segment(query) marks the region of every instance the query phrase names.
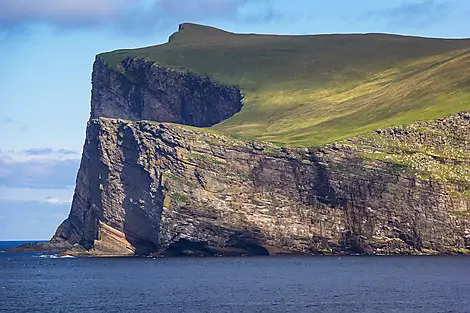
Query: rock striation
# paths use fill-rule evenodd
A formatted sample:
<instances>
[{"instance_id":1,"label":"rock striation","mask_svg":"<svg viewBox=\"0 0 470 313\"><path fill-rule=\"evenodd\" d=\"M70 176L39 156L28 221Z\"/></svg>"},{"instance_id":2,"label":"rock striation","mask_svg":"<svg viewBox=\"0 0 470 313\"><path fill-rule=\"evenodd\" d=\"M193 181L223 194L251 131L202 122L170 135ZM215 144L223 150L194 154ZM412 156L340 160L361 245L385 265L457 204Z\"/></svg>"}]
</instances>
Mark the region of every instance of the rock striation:
<instances>
[{"instance_id":1,"label":"rock striation","mask_svg":"<svg viewBox=\"0 0 470 313\"><path fill-rule=\"evenodd\" d=\"M226 136L198 131L175 125L142 121L137 122L100 118L90 120L70 216L59 228L53 240L82 245L92 255L133 254L178 255L260 255L290 253L317 254L347 253L372 254L390 254L465 253L470 247L470 200L468 196L468 182L454 181L443 182L434 177L420 178L418 170L384 159L368 157L368 151L376 151L370 136L334 144L318 149L284 149L269 144L241 141ZM448 137L443 133L429 133L435 128L448 130L455 134L455 127L462 131L462 137L450 137L461 145L468 157L470 116L462 114L415 129L415 134L403 129L383 130L371 136L376 140L418 140L422 145L435 143L439 145ZM100 245L104 240L116 242L103 251ZM109 236L109 230L123 235L116 239ZM450 158L439 162L455 162Z\"/></svg>"},{"instance_id":2,"label":"rock striation","mask_svg":"<svg viewBox=\"0 0 470 313\"><path fill-rule=\"evenodd\" d=\"M119 65L119 70L111 68L98 56L95 61L93 68L92 83L91 119L102 117L117 118L129 120L145 120L176 123L201 127L208 127L218 123L232 116L242 109L242 96L239 87L223 85L208 77L200 77L183 70L171 69L138 58L126 57Z\"/></svg>"},{"instance_id":3,"label":"rock striation","mask_svg":"<svg viewBox=\"0 0 470 313\"><path fill-rule=\"evenodd\" d=\"M470 113L461 113L438 120L382 130L319 148L281 148L269 143L241 140L207 130L166 123L170 122L193 126L210 126L231 116L241 109L242 97L238 88L220 85L209 78L199 77L181 70L167 69L141 59L127 58L121 64L121 72L108 66L98 57L94 66L91 112L70 215L59 227L46 249L67 250L69 254L100 256L165 255L172 256L310 254L405 254L468 253L470 246Z\"/></svg>"}]
</instances>

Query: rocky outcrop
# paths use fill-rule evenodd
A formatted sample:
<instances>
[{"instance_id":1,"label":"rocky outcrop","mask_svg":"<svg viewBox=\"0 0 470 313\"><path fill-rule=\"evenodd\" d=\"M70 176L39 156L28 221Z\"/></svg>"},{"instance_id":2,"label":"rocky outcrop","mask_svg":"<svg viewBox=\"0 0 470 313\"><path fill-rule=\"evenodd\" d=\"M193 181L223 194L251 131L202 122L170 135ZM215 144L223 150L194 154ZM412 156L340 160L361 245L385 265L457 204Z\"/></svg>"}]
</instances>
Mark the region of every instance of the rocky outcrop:
<instances>
[{"instance_id":1,"label":"rocky outcrop","mask_svg":"<svg viewBox=\"0 0 470 313\"><path fill-rule=\"evenodd\" d=\"M200 127L208 127L220 122L239 112L242 107L242 96L238 87L223 85L208 77L201 77L183 70L171 69L142 59L128 57L118 64L118 69L111 68L98 56L94 63L92 80L93 84L91 106L91 119L102 117L115 118L130 120L145 120L176 123Z\"/></svg>"},{"instance_id":2,"label":"rocky outcrop","mask_svg":"<svg viewBox=\"0 0 470 313\"><path fill-rule=\"evenodd\" d=\"M74 247L69 242L60 238L56 241L55 237L50 241L45 243L43 242L26 243L14 248L7 250L7 252L26 252L37 253L44 252L59 253L69 251Z\"/></svg>"},{"instance_id":3,"label":"rocky outcrop","mask_svg":"<svg viewBox=\"0 0 470 313\"><path fill-rule=\"evenodd\" d=\"M267 255L292 253L311 254L405 254L470 253L470 114L462 113L431 122L422 122L407 126L385 129L320 148L280 148L268 143L238 140L206 129L196 130L162 121L194 126L210 126L231 116L242 108L242 97L238 88L222 85L209 78L200 77L182 70L170 69L141 59L126 58L113 69L97 56L93 75L92 108L70 215L60 226L49 243L24 247L23 251L65 251L69 254L95 256L161 255Z\"/></svg>"},{"instance_id":4,"label":"rocky outcrop","mask_svg":"<svg viewBox=\"0 0 470 313\"><path fill-rule=\"evenodd\" d=\"M205 131L197 131L180 126L142 121L136 122L103 118L90 120L70 216L59 228L53 241L83 246L87 255L126 255L130 254L181 255L260 255L289 253L320 254L342 253L387 254L467 253L470 248L470 133L470 114L459 114L434 122L419 123L408 127L388 129L317 149L284 149L265 143L243 141ZM434 167L436 162L450 173L442 176ZM452 146L459 151L444 155Z\"/></svg>"}]
</instances>

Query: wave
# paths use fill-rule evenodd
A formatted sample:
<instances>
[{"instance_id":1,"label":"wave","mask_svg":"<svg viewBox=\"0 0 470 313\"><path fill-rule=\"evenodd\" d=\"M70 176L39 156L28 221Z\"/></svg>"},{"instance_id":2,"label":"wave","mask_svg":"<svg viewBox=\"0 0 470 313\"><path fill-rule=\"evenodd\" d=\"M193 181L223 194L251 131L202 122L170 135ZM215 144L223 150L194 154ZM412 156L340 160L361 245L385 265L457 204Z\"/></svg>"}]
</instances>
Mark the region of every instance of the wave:
<instances>
[{"instance_id":1,"label":"wave","mask_svg":"<svg viewBox=\"0 0 470 313\"><path fill-rule=\"evenodd\" d=\"M61 256L54 254L50 255L52 254L44 254L39 256L41 258L57 259L74 258L76 257L68 255Z\"/></svg>"}]
</instances>

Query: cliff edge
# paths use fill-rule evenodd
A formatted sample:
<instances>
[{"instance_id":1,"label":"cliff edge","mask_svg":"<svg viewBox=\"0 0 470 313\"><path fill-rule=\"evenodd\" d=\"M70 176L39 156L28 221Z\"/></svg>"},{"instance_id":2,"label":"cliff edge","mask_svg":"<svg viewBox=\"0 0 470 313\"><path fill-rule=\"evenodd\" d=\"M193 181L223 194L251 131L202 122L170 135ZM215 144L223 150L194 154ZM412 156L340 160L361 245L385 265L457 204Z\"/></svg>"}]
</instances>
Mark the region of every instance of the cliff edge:
<instances>
[{"instance_id":1,"label":"cliff edge","mask_svg":"<svg viewBox=\"0 0 470 313\"><path fill-rule=\"evenodd\" d=\"M222 135L198 131L175 125L142 121L136 122L102 118L90 120L87 137L70 216L59 228L53 240L83 246L89 255L149 255L229 255L252 254L261 255L291 253L314 254L399 254L466 253L470 247L470 172L470 114L459 114L434 122L425 122L401 128L385 129L360 137L319 148L291 149L281 148L265 143L241 141Z\"/></svg>"},{"instance_id":2,"label":"cliff edge","mask_svg":"<svg viewBox=\"0 0 470 313\"><path fill-rule=\"evenodd\" d=\"M115 70L107 65L103 59L97 56L93 67L92 84L91 119L103 117L131 120L145 120L175 123L200 127L209 127L229 118L241 110L243 97L238 87L225 85L215 81L209 77L201 77L186 71L166 68L140 58L127 57L119 65L119 70Z\"/></svg>"},{"instance_id":3,"label":"cliff edge","mask_svg":"<svg viewBox=\"0 0 470 313\"><path fill-rule=\"evenodd\" d=\"M319 105L315 94L306 97L305 80L300 84L302 107L292 106L289 97L299 95L296 90L279 106L280 97L264 98L259 91L267 86L250 85L260 72L251 72L249 79L244 75L241 89L218 74L204 75L197 71L153 61L149 56L132 55L127 51L114 62L109 57L98 56L94 64L91 112L70 215L59 227L50 242L34 249L65 251L69 254L96 256L119 256L150 255L185 256L307 254L424 254L470 253L470 113L455 113L433 120L417 122L407 114L423 109L423 103L431 103L426 112L437 111L435 91L450 92L446 85L440 89L431 89L439 79L452 78L469 55L458 50L467 45L466 41L443 41L416 39L445 54L457 47L450 57L439 62L420 51L408 52L415 57L426 57L425 61L415 61L396 77L387 70L371 82L342 89L335 97L314 89L325 97ZM338 117L320 123L331 132L347 131L351 125L357 127L346 139L319 146L274 145L249 136L258 125L277 124L287 129L293 126L309 131L297 135L302 138L310 134L308 118L323 110L332 100L337 106L326 109L333 117L347 102L352 113L362 119L346 127L333 123ZM227 38L238 47L253 47L260 38L266 46L286 39L278 36L237 35L212 29L184 26L162 49L184 48L197 49L192 60L200 60L199 52L216 51L223 60L227 53L217 48ZM351 35L352 37L320 37L300 39L333 42L353 41L397 43L402 49L415 39L388 36ZM366 131L373 125L383 125L366 112L397 118L404 115L405 125ZM461 75L453 83L452 100L462 99L466 86ZM237 123L235 137L220 131L224 127L202 128L228 122ZM237 74L214 59L214 70L238 80ZM382 93L388 95L393 88L397 104L387 108ZM411 96L421 101L412 110L406 106ZM402 92L403 85L409 87L410 77L414 79L416 90ZM357 96L364 104L362 108L347 101ZM299 110L304 112L288 124L286 118ZM262 56L269 59L277 46L274 48ZM451 111L466 106L466 102L460 102ZM197 44L207 44L212 50L205 50ZM194 41L203 32L205 40ZM245 92L249 93L249 100L244 101ZM239 122L251 114L246 123ZM178 60L189 60L176 54ZM286 76L286 82L297 81ZM425 68L418 71L416 64Z\"/></svg>"}]
</instances>

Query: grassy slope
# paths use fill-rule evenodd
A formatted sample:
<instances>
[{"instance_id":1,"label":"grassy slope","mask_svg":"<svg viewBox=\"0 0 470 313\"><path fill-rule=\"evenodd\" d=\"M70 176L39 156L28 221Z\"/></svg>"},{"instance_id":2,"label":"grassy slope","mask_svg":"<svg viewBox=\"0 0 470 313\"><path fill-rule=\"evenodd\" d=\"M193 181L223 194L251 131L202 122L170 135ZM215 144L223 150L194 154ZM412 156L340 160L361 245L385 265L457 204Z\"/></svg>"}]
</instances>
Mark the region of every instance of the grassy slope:
<instances>
[{"instance_id":1,"label":"grassy slope","mask_svg":"<svg viewBox=\"0 0 470 313\"><path fill-rule=\"evenodd\" d=\"M398 132L394 135L374 132L358 136L352 139L343 141L339 144L359 148L360 153L365 159L372 160L372 167L376 161L394 164L397 172L407 171L414 172L417 177L426 180L430 179L446 185L446 192L466 198L470 198L470 139L468 130L465 123L459 122L459 118L450 118L439 124L434 121L419 122L397 128ZM459 125L460 130L455 130L456 125ZM470 214L468 210L460 213Z\"/></svg>"},{"instance_id":2,"label":"grassy slope","mask_svg":"<svg viewBox=\"0 0 470 313\"><path fill-rule=\"evenodd\" d=\"M300 146L319 145L384 127L410 123L417 120L437 118L444 115L470 109L470 40L449 40L398 36L379 34L347 35L284 36L241 34L235 34L208 27L191 24L183 24L179 32L173 34L167 44L132 50L120 50L100 55L111 66L119 69L119 63L125 56L136 56L154 61L164 66L183 68L202 75L208 75L224 83L240 86L245 95L245 105L241 112L214 127L218 131L229 133L233 135L269 141L283 145Z\"/></svg>"}]
</instances>

